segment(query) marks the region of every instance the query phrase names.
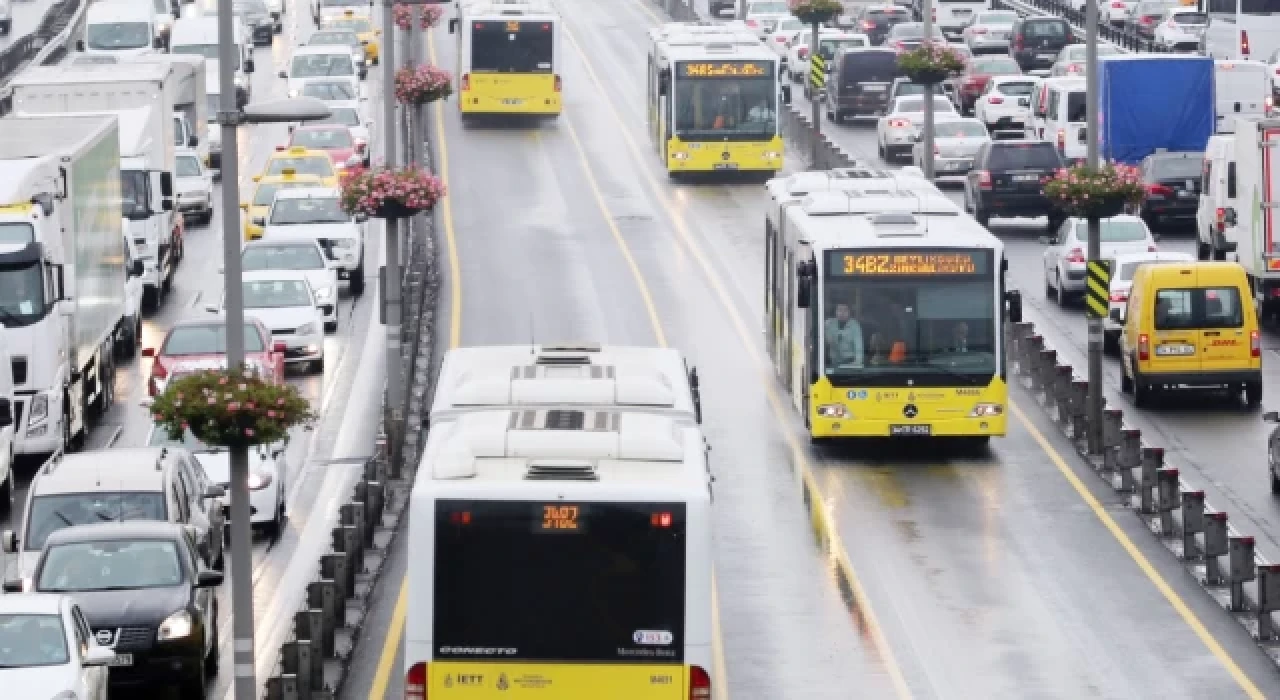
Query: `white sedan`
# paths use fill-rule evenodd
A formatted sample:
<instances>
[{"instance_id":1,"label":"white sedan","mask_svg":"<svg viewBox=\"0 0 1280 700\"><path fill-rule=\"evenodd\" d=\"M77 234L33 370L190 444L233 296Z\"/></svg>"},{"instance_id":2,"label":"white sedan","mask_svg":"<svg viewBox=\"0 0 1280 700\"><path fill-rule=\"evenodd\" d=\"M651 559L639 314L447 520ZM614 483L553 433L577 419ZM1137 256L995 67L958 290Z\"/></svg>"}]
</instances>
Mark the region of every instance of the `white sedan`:
<instances>
[{"instance_id":1,"label":"white sedan","mask_svg":"<svg viewBox=\"0 0 1280 700\"><path fill-rule=\"evenodd\" d=\"M1101 7L1103 18L1107 22L1114 26L1118 26L1123 27L1130 17L1134 9L1138 4L1137 0L1108 0Z\"/></svg>"},{"instance_id":2,"label":"white sedan","mask_svg":"<svg viewBox=\"0 0 1280 700\"><path fill-rule=\"evenodd\" d=\"M177 207L184 217L191 217L198 225L207 226L211 221L214 213L213 192L213 178L212 171L206 169L199 154L195 150L186 148L175 151L175 170L174 185Z\"/></svg>"},{"instance_id":3,"label":"white sedan","mask_svg":"<svg viewBox=\"0 0 1280 700\"><path fill-rule=\"evenodd\" d=\"M1209 19L1207 14L1199 12L1195 6L1171 8L1165 11L1154 32L1153 41L1173 50L1196 50L1208 24Z\"/></svg>"},{"instance_id":4,"label":"white sedan","mask_svg":"<svg viewBox=\"0 0 1280 700\"><path fill-rule=\"evenodd\" d=\"M116 658L111 647L100 645L91 632L80 609L69 595L46 593L9 593L0 597L0 685L6 698L75 698L79 700L107 700L108 665Z\"/></svg>"},{"instance_id":5,"label":"white sedan","mask_svg":"<svg viewBox=\"0 0 1280 700\"><path fill-rule=\"evenodd\" d=\"M364 292L364 236L366 216L359 214L354 217L342 210L340 201L341 191L337 188L305 187L278 192L263 232L263 239L271 241L314 241L320 244L329 267L336 271L338 280L349 280L351 295L358 296ZM311 279L322 305L336 302L336 286L330 294L327 280ZM337 317L326 310L326 320L330 330L336 330Z\"/></svg>"},{"instance_id":6,"label":"white sedan","mask_svg":"<svg viewBox=\"0 0 1280 700\"><path fill-rule=\"evenodd\" d=\"M1046 296L1056 299L1060 306L1066 306L1070 296L1085 291L1088 242L1088 222L1082 218L1067 218L1053 235L1040 238L1041 242L1048 245L1043 256L1043 262ZM1158 249L1155 237L1141 218L1131 215L1122 215L1101 220L1101 259L1112 259L1128 253L1154 252Z\"/></svg>"},{"instance_id":7,"label":"white sedan","mask_svg":"<svg viewBox=\"0 0 1280 700\"><path fill-rule=\"evenodd\" d=\"M993 76L975 102L974 116L982 122L992 134L1003 133L1013 134L1018 138L1022 138L1031 124L1031 113L1030 100L1038 81L1035 77L1012 75L1010 76Z\"/></svg>"},{"instance_id":8,"label":"white sedan","mask_svg":"<svg viewBox=\"0 0 1280 700\"><path fill-rule=\"evenodd\" d=\"M886 163L910 156L924 120L924 96L905 96L895 98L887 114L879 118L877 125L877 141L879 155ZM957 115L954 104L946 97L934 96L933 101L935 115Z\"/></svg>"},{"instance_id":9,"label":"white sedan","mask_svg":"<svg viewBox=\"0 0 1280 700\"><path fill-rule=\"evenodd\" d=\"M991 137L984 125L975 118L946 115L934 122L934 171L936 175L941 176L966 174L972 169L974 157L982 145L990 141ZM924 145L921 140L915 144L912 156L913 165L924 169Z\"/></svg>"},{"instance_id":10,"label":"white sedan","mask_svg":"<svg viewBox=\"0 0 1280 700\"><path fill-rule=\"evenodd\" d=\"M763 41L784 20L792 17L788 4L785 0L758 0L748 2L744 19L747 27Z\"/></svg>"},{"instance_id":11,"label":"white sedan","mask_svg":"<svg viewBox=\"0 0 1280 700\"><path fill-rule=\"evenodd\" d=\"M308 122L310 124L342 124L351 130L357 152L363 156L366 168L370 165L372 149L370 131L373 122L365 116L363 102L357 98L350 100L341 100L325 101L331 113L327 119ZM304 86L304 94L308 93L308 88Z\"/></svg>"},{"instance_id":12,"label":"white sedan","mask_svg":"<svg viewBox=\"0 0 1280 700\"><path fill-rule=\"evenodd\" d=\"M277 444L256 446L249 451L249 468L250 524L273 538L281 532L286 516L286 482L287 464L285 460L287 440ZM187 431L181 441L172 439L166 429L153 424L147 442L149 446L161 447L172 446L182 447L190 451L203 468L210 482L223 486L230 493L230 466L229 453L226 448L207 445ZM228 505L227 522L230 521Z\"/></svg>"},{"instance_id":13,"label":"white sedan","mask_svg":"<svg viewBox=\"0 0 1280 700\"><path fill-rule=\"evenodd\" d=\"M320 373L324 367L324 321L305 273L285 270L264 270L244 273L242 286L245 316L259 319L270 331L273 341L285 343L285 364L307 364L313 372ZM225 314L225 293L221 304L206 307L209 312Z\"/></svg>"},{"instance_id":14,"label":"white sedan","mask_svg":"<svg viewBox=\"0 0 1280 700\"><path fill-rule=\"evenodd\" d=\"M247 242L242 249L242 268L244 272L291 271L303 273L307 278L318 308L325 322L326 329L336 330L338 322L337 311L338 273L325 255L322 247L314 236L292 237L274 240L261 239Z\"/></svg>"},{"instance_id":15,"label":"white sedan","mask_svg":"<svg viewBox=\"0 0 1280 700\"><path fill-rule=\"evenodd\" d=\"M847 47L871 47L871 41L867 35L848 31L825 28L819 32L819 49L824 59L831 61L839 49ZM807 80L809 69L809 54L812 44L812 30L805 30L798 33L791 42L786 61L788 71L792 80L796 82Z\"/></svg>"}]
</instances>

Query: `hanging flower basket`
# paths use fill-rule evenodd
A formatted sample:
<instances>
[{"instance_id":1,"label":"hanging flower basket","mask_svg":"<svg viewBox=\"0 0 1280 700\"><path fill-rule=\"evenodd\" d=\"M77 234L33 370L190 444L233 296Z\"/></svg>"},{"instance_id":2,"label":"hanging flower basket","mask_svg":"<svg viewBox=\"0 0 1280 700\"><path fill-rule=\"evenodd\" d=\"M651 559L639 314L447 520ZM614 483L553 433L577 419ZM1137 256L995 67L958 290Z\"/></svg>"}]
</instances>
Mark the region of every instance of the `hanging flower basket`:
<instances>
[{"instance_id":1,"label":"hanging flower basket","mask_svg":"<svg viewBox=\"0 0 1280 700\"><path fill-rule=\"evenodd\" d=\"M946 46L931 42L926 42L916 49L898 55L897 63L902 72L914 83L926 85L935 85L944 81L952 74L963 70L965 66L964 59L960 54Z\"/></svg>"},{"instance_id":2,"label":"hanging flower basket","mask_svg":"<svg viewBox=\"0 0 1280 700\"><path fill-rule=\"evenodd\" d=\"M446 188L439 178L426 171L415 166L394 170L383 167L352 169L343 176L341 186L341 206L349 214L363 214L376 218L392 219L405 218L421 212L431 210L446 193Z\"/></svg>"},{"instance_id":3,"label":"hanging flower basket","mask_svg":"<svg viewBox=\"0 0 1280 700\"><path fill-rule=\"evenodd\" d=\"M421 105L447 98L452 93L451 74L446 70L430 65L420 65L401 68L395 72L394 81L396 98L402 105Z\"/></svg>"},{"instance_id":4,"label":"hanging flower basket","mask_svg":"<svg viewBox=\"0 0 1280 700\"><path fill-rule=\"evenodd\" d=\"M272 443L285 439L290 428L312 422L315 418L310 404L292 385L268 381L251 368L243 367L238 370L206 370L173 379L151 405L154 420L173 440L181 440L187 429L205 444L229 447L242 447Z\"/></svg>"},{"instance_id":5,"label":"hanging flower basket","mask_svg":"<svg viewBox=\"0 0 1280 700\"><path fill-rule=\"evenodd\" d=\"M418 27L425 30L436 27L444 12L440 7L433 5L421 5L416 8L418 20ZM415 7L403 4L394 4L393 9L393 20L398 28L405 31L410 31L414 25Z\"/></svg>"},{"instance_id":6,"label":"hanging flower basket","mask_svg":"<svg viewBox=\"0 0 1280 700\"><path fill-rule=\"evenodd\" d=\"M1043 179L1043 190L1052 205L1070 216L1085 218L1109 218L1123 213L1127 205L1140 205L1145 195L1145 190L1140 170L1135 167L1107 162L1096 169L1080 166L1057 170L1056 175Z\"/></svg>"},{"instance_id":7,"label":"hanging flower basket","mask_svg":"<svg viewBox=\"0 0 1280 700\"><path fill-rule=\"evenodd\" d=\"M788 5L792 15L806 24L819 24L828 22L843 13L843 4L838 0L788 0Z\"/></svg>"}]
</instances>

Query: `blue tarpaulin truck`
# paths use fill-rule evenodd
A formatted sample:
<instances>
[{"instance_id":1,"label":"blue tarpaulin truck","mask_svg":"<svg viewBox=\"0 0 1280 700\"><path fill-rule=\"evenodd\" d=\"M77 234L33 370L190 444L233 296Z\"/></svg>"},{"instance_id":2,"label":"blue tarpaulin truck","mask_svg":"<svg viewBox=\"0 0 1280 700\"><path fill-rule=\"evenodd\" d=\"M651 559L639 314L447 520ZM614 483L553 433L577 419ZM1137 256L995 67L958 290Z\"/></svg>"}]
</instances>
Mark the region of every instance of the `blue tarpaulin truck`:
<instances>
[{"instance_id":1,"label":"blue tarpaulin truck","mask_svg":"<svg viewBox=\"0 0 1280 700\"><path fill-rule=\"evenodd\" d=\"M1208 140L1215 130L1215 66L1212 57L1180 55L1128 54L1099 58L1099 101L1100 153L1103 159L1135 164L1158 149L1173 151L1204 151Z\"/></svg>"}]
</instances>

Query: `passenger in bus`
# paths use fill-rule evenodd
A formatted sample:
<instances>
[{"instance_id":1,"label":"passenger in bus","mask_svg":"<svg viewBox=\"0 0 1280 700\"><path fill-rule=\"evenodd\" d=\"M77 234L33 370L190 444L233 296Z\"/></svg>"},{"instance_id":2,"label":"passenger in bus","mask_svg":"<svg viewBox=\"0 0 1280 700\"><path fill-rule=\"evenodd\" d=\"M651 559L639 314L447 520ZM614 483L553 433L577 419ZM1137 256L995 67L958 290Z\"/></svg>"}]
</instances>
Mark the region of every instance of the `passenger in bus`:
<instances>
[{"instance_id":1,"label":"passenger in bus","mask_svg":"<svg viewBox=\"0 0 1280 700\"><path fill-rule=\"evenodd\" d=\"M860 322L851 317L851 307L847 302L836 303L835 317L826 320L824 332L827 348L828 367L835 367L847 365L862 365L864 357L863 334Z\"/></svg>"}]
</instances>

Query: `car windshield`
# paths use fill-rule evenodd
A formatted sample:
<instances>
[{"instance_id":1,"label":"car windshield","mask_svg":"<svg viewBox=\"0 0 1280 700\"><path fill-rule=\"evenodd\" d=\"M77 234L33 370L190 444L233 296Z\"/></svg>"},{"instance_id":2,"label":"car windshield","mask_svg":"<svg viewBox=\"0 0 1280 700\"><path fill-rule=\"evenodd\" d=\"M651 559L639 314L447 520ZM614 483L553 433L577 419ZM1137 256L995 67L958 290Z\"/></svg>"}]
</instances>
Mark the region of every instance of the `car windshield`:
<instances>
[{"instance_id":1,"label":"car windshield","mask_svg":"<svg viewBox=\"0 0 1280 700\"><path fill-rule=\"evenodd\" d=\"M971 121L945 121L936 123L934 130L936 137L944 139L977 138L986 138L988 134L982 124Z\"/></svg>"},{"instance_id":2,"label":"car windshield","mask_svg":"<svg viewBox=\"0 0 1280 700\"><path fill-rule=\"evenodd\" d=\"M1027 36L1034 37L1065 38L1067 34L1067 23L1063 20L1050 20L1046 21L1027 21L1024 26L1024 30Z\"/></svg>"},{"instance_id":3,"label":"car windshield","mask_svg":"<svg viewBox=\"0 0 1280 700\"><path fill-rule=\"evenodd\" d=\"M1208 20L1207 14L1188 12L1180 12L1172 15L1172 19L1176 24L1191 25L1200 25L1207 24Z\"/></svg>"},{"instance_id":4,"label":"car windshield","mask_svg":"<svg viewBox=\"0 0 1280 700\"><path fill-rule=\"evenodd\" d=\"M305 280L252 280L243 282L244 307L250 309L301 307L310 307L314 304Z\"/></svg>"},{"instance_id":5,"label":"car windshield","mask_svg":"<svg viewBox=\"0 0 1280 700\"><path fill-rule=\"evenodd\" d=\"M323 7L363 7L367 5L366 0L322 0L321 5Z\"/></svg>"},{"instance_id":6,"label":"car windshield","mask_svg":"<svg viewBox=\"0 0 1280 700\"><path fill-rule=\"evenodd\" d=\"M183 569L176 544L170 540L150 539L138 539L132 540L115 539L98 541L67 543L53 546L44 554L35 588L39 591L74 592L160 588L180 585L184 580Z\"/></svg>"},{"instance_id":7,"label":"car windshield","mask_svg":"<svg viewBox=\"0 0 1280 700\"><path fill-rule=\"evenodd\" d=\"M226 333L225 324L212 324L179 326L172 329L158 354L164 356L205 355L226 354ZM256 325L246 322L244 333L245 352L264 352L263 340Z\"/></svg>"},{"instance_id":8,"label":"car windshield","mask_svg":"<svg viewBox=\"0 0 1280 700\"><path fill-rule=\"evenodd\" d=\"M319 183L312 181L287 181L278 183L263 183L259 184L252 202L252 206L269 206L273 203L275 196L278 191L302 187L316 187Z\"/></svg>"},{"instance_id":9,"label":"car windshield","mask_svg":"<svg viewBox=\"0 0 1280 700\"><path fill-rule=\"evenodd\" d=\"M139 521L165 521L167 517L164 495L161 491L149 492L103 492L37 495L32 501L27 516L26 536L21 543L25 551L40 551L48 537L55 532L67 527L105 522Z\"/></svg>"},{"instance_id":10,"label":"car windshield","mask_svg":"<svg viewBox=\"0 0 1280 700\"><path fill-rule=\"evenodd\" d=\"M327 53L323 54L308 54L298 55L293 58L289 74L289 78L301 78L343 75L354 75L355 71L351 55L347 53Z\"/></svg>"},{"instance_id":11,"label":"car windshield","mask_svg":"<svg viewBox=\"0 0 1280 700\"><path fill-rule=\"evenodd\" d=\"M895 25L890 31L890 37L894 39L924 39L923 24L914 22ZM933 34L934 38L945 39L941 30L935 25L933 29Z\"/></svg>"},{"instance_id":12,"label":"car windshield","mask_svg":"<svg viewBox=\"0 0 1280 700\"><path fill-rule=\"evenodd\" d=\"M1116 220L1112 219L1100 221L1100 242L1133 242L1146 240L1149 235L1146 227L1141 221L1130 219ZM1087 242L1089 238L1087 221L1078 219L1075 226L1075 237L1078 241Z\"/></svg>"},{"instance_id":13,"label":"car windshield","mask_svg":"<svg viewBox=\"0 0 1280 700\"><path fill-rule=\"evenodd\" d=\"M1017 20L1018 16L1015 12L993 12L980 14L975 22L978 25L1011 25Z\"/></svg>"},{"instance_id":14,"label":"car windshield","mask_svg":"<svg viewBox=\"0 0 1280 700\"><path fill-rule=\"evenodd\" d=\"M16 327L28 325L42 318L46 311L46 291L42 265L37 260L26 264L0 268L0 313L0 319L5 327ZM24 233L21 228L15 232L11 228L6 232Z\"/></svg>"},{"instance_id":15,"label":"car windshield","mask_svg":"<svg viewBox=\"0 0 1280 700\"><path fill-rule=\"evenodd\" d=\"M1172 157L1156 157L1149 161L1148 170L1149 178L1153 180L1162 180L1178 178L1193 179L1198 180L1201 176L1201 169L1202 161L1198 158Z\"/></svg>"},{"instance_id":16,"label":"car windshield","mask_svg":"<svg viewBox=\"0 0 1280 700\"><path fill-rule=\"evenodd\" d=\"M23 245L33 242L35 233L33 226L29 223L21 221L15 222L0 222L0 244L19 244Z\"/></svg>"},{"instance_id":17,"label":"car windshield","mask_svg":"<svg viewBox=\"0 0 1280 700\"><path fill-rule=\"evenodd\" d=\"M92 23L86 28L85 40L88 48L98 50L121 50L143 48L150 46L152 42L152 30L150 24L143 22Z\"/></svg>"},{"instance_id":18,"label":"car windshield","mask_svg":"<svg viewBox=\"0 0 1280 700\"><path fill-rule=\"evenodd\" d=\"M893 113L922 113L924 110L924 98L917 98L908 97L898 99ZM955 112L953 103L948 98L935 96L933 100L935 112L939 111L951 113Z\"/></svg>"},{"instance_id":19,"label":"car windshield","mask_svg":"<svg viewBox=\"0 0 1280 700\"><path fill-rule=\"evenodd\" d=\"M348 31L320 31L312 34L308 40L306 45L360 45L360 41L354 32Z\"/></svg>"},{"instance_id":20,"label":"car windshield","mask_svg":"<svg viewBox=\"0 0 1280 700\"><path fill-rule=\"evenodd\" d=\"M273 158L269 162L266 175L281 175L289 168L299 175L311 175L323 178L329 178L335 176L331 159L326 155L316 155L314 156L305 156Z\"/></svg>"},{"instance_id":21,"label":"car windshield","mask_svg":"<svg viewBox=\"0 0 1280 700\"><path fill-rule=\"evenodd\" d=\"M272 208L268 224L275 225L319 224L326 223L345 223L351 220L350 216L342 210L341 201L338 197L307 197L305 198L277 198Z\"/></svg>"},{"instance_id":22,"label":"car windshield","mask_svg":"<svg viewBox=\"0 0 1280 700\"><path fill-rule=\"evenodd\" d=\"M61 665L69 663L66 631L60 614L8 614L0 614L0 669L11 669Z\"/></svg>"},{"instance_id":23,"label":"car windshield","mask_svg":"<svg viewBox=\"0 0 1280 700\"><path fill-rule=\"evenodd\" d=\"M358 33L369 33L373 31L372 26L369 19L363 18L343 18L341 19L336 19L326 22L326 26L333 28L338 28L349 29Z\"/></svg>"},{"instance_id":24,"label":"car windshield","mask_svg":"<svg viewBox=\"0 0 1280 700\"><path fill-rule=\"evenodd\" d=\"M243 13L248 16L260 16L268 14L268 10L265 4L262 0L236 0L234 3L234 11Z\"/></svg>"},{"instance_id":25,"label":"car windshield","mask_svg":"<svg viewBox=\"0 0 1280 700\"><path fill-rule=\"evenodd\" d=\"M1021 82L1001 82L994 87L1001 93L1005 95L1016 96L1029 96L1034 90L1035 86L1035 82L1031 81Z\"/></svg>"},{"instance_id":26,"label":"car windshield","mask_svg":"<svg viewBox=\"0 0 1280 700\"><path fill-rule=\"evenodd\" d=\"M350 149L353 145L352 138L349 130L345 128L334 128L320 129L311 128L307 129L295 129L290 145L324 150L333 149Z\"/></svg>"},{"instance_id":27,"label":"car windshield","mask_svg":"<svg viewBox=\"0 0 1280 700\"><path fill-rule=\"evenodd\" d=\"M197 177L201 175L200 160L197 156L184 156L176 156L176 175L179 177Z\"/></svg>"},{"instance_id":28,"label":"car windshield","mask_svg":"<svg viewBox=\"0 0 1280 700\"><path fill-rule=\"evenodd\" d=\"M975 60L972 64L972 72L976 74L991 75L1017 75L1022 73L1021 69L1018 64L1014 61L1006 59L984 59L980 60Z\"/></svg>"},{"instance_id":29,"label":"car windshield","mask_svg":"<svg viewBox=\"0 0 1280 700\"><path fill-rule=\"evenodd\" d=\"M790 10L785 2L755 2L748 5L747 15L762 14L789 14Z\"/></svg>"},{"instance_id":30,"label":"car windshield","mask_svg":"<svg viewBox=\"0 0 1280 700\"><path fill-rule=\"evenodd\" d=\"M304 84L300 95L307 97L311 97L325 101L345 101L358 99L357 90L353 84L347 81L315 81Z\"/></svg>"},{"instance_id":31,"label":"car windshield","mask_svg":"<svg viewBox=\"0 0 1280 700\"><path fill-rule=\"evenodd\" d=\"M331 112L330 116L324 119L315 121L310 123L317 124L340 124L351 127L356 127L360 126L360 116L355 108L345 107L331 107Z\"/></svg>"},{"instance_id":32,"label":"car windshield","mask_svg":"<svg viewBox=\"0 0 1280 700\"><path fill-rule=\"evenodd\" d=\"M988 167L990 171L1001 172L1029 169L1041 170L1062 168L1062 162L1058 152L1051 143L1043 142L1031 142L1014 144L994 142L991 146L991 150Z\"/></svg>"},{"instance_id":33,"label":"car windshield","mask_svg":"<svg viewBox=\"0 0 1280 700\"><path fill-rule=\"evenodd\" d=\"M242 254L242 269L247 272L261 270L309 270L324 269L325 262L322 254L314 244L300 244L256 245L247 247Z\"/></svg>"}]
</instances>

